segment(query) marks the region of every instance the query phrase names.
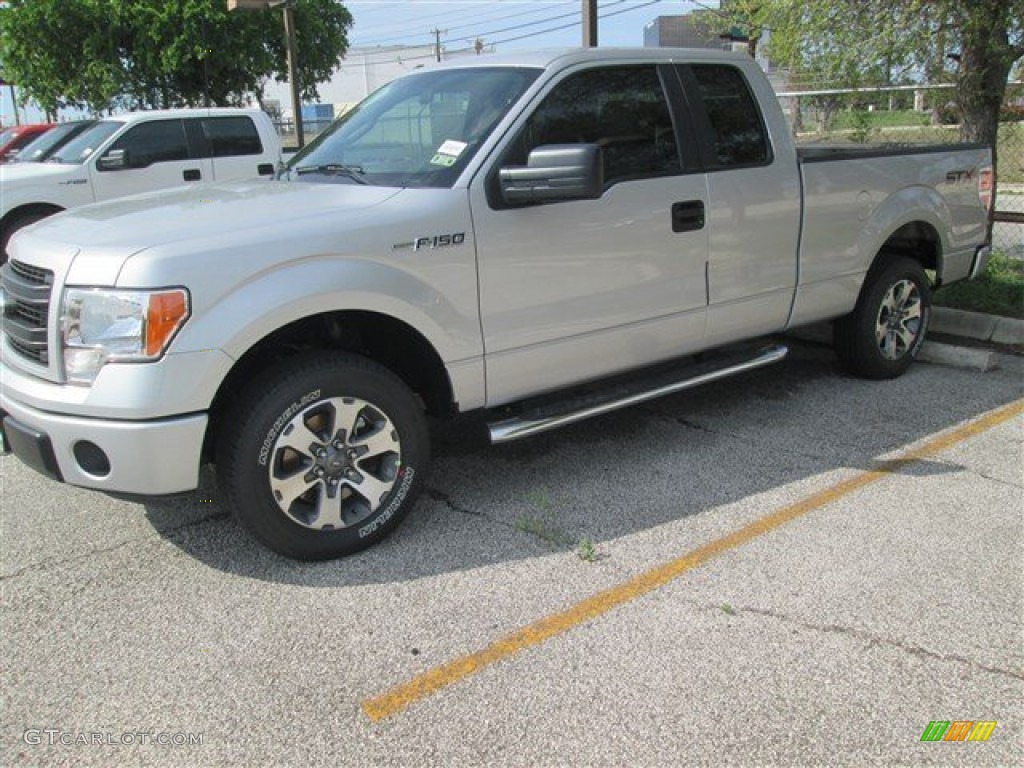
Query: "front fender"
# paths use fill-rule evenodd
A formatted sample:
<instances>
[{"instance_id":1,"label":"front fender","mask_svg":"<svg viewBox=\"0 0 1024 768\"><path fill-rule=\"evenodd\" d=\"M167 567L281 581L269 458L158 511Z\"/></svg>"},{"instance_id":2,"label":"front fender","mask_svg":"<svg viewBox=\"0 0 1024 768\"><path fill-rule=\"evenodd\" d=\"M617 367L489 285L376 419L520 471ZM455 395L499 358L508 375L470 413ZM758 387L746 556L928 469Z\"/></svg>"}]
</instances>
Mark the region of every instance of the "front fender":
<instances>
[{"instance_id":1,"label":"front fender","mask_svg":"<svg viewBox=\"0 0 1024 768\"><path fill-rule=\"evenodd\" d=\"M199 307L175 343L176 351L189 351L210 348L220 349L236 359L269 334L295 321L318 314L342 310L368 311L390 316L417 329L435 349L444 362L454 362L482 355L478 318L461 308L421 277L379 262L321 257L291 263L248 280L220 298L206 311Z\"/></svg>"}]
</instances>

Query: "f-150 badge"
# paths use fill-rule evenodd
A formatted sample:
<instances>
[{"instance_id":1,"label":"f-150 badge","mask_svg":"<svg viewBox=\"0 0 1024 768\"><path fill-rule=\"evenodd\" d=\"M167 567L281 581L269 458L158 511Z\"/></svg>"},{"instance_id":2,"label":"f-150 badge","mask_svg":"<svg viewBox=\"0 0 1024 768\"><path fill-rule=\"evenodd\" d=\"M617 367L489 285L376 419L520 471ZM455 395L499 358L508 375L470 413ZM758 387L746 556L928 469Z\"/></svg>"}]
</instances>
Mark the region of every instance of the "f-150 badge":
<instances>
[{"instance_id":1,"label":"f-150 badge","mask_svg":"<svg viewBox=\"0 0 1024 768\"><path fill-rule=\"evenodd\" d=\"M399 250L410 249L414 251L461 245L465 240L465 232L455 233L431 236L420 237L414 240L393 245L393 250Z\"/></svg>"}]
</instances>

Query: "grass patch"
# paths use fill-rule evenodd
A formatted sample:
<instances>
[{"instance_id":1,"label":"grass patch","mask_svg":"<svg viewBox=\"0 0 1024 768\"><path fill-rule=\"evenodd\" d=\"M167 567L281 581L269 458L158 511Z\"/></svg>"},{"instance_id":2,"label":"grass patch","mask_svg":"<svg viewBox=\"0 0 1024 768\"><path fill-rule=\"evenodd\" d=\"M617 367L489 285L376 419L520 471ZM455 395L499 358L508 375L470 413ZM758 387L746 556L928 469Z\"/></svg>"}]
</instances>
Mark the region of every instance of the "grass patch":
<instances>
[{"instance_id":1,"label":"grass patch","mask_svg":"<svg viewBox=\"0 0 1024 768\"><path fill-rule=\"evenodd\" d=\"M990 260L985 273L976 280L957 283L936 291L934 302L937 305L964 310L1004 316L1014 318L1024 318L1024 261L1010 258L995 252Z\"/></svg>"}]
</instances>

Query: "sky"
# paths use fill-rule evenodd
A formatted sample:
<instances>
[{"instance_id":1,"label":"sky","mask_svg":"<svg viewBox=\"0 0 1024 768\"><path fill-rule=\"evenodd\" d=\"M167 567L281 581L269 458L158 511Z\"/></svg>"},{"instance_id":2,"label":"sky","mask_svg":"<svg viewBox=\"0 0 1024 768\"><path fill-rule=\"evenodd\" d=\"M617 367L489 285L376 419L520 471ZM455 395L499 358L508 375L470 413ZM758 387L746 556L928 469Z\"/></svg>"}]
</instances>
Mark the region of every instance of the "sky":
<instances>
[{"instance_id":1,"label":"sky","mask_svg":"<svg viewBox=\"0 0 1024 768\"><path fill-rule=\"evenodd\" d=\"M501 51L517 49L577 46L581 44L581 18L582 0L444 0L350 0L344 3L353 15L355 23L349 34L350 46L433 45L435 38L432 30L441 30L442 45L448 50L469 48L477 38ZM717 0L599 0L598 44L602 46L641 46L644 27L659 15L681 15L698 7L717 6ZM0 122L9 126L13 119L9 89L4 87L0 96ZM37 109L29 108L21 114L22 122L40 120L42 116Z\"/></svg>"},{"instance_id":2,"label":"sky","mask_svg":"<svg viewBox=\"0 0 1024 768\"><path fill-rule=\"evenodd\" d=\"M468 48L478 37L486 44L495 44L499 50L580 45L582 36L580 23L583 0L450 0L446 3L429 0L407 0L400 2L373 0L351 0L345 4L354 16L355 24L350 33L350 41L353 46L433 44L433 29L442 29L441 42L449 48ZM701 3L676 0L599 0L598 45L617 46L642 46L644 26L660 15L678 15L688 12Z\"/></svg>"}]
</instances>

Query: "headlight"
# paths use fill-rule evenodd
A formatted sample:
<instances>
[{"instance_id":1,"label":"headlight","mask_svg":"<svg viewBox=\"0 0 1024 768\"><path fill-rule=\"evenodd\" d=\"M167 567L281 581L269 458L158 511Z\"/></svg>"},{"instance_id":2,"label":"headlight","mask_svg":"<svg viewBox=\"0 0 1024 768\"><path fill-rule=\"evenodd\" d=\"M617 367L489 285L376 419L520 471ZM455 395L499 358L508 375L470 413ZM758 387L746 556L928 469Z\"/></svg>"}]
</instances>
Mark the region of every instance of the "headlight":
<instances>
[{"instance_id":1,"label":"headlight","mask_svg":"<svg viewBox=\"0 0 1024 768\"><path fill-rule=\"evenodd\" d=\"M159 359L189 315L189 295L183 288L157 291L135 291L69 288L65 290L62 307L61 324L64 371L67 381L90 383L106 362L143 362Z\"/></svg>"}]
</instances>

